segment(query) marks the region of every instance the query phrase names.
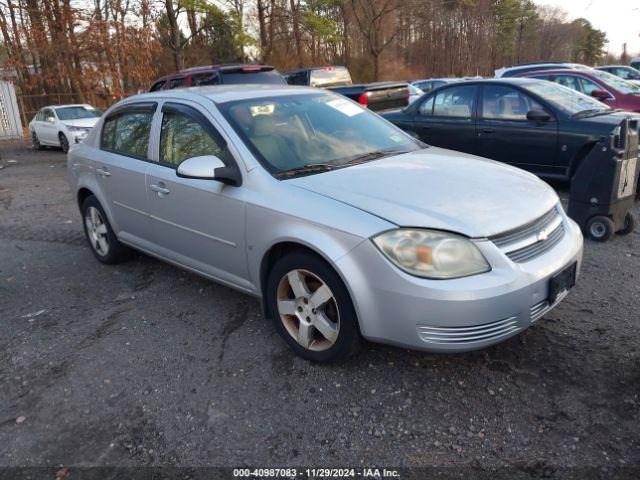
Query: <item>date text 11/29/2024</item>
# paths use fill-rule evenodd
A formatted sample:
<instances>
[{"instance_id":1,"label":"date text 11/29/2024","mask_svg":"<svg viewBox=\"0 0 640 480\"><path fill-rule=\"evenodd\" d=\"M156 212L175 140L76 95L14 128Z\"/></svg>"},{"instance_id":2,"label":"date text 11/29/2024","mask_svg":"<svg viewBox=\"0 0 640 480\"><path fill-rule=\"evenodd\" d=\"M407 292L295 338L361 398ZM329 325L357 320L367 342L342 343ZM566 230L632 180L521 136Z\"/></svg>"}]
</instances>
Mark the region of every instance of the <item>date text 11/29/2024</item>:
<instances>
[{"instance_id":1,"label":"date text 11/29/2024","mask_svg":"<svg viewBox=\"0 0 640 480\"><path fill-rule=\"evenodd\" d=\"M308 468L304 469L290 468L237 468L233 470L233 478L295 478L299 477L312 479L317 478L371 478L375 479L388 478L400 478L400 474L396 469L376 468Z\"/></svg>"}]
</instances>

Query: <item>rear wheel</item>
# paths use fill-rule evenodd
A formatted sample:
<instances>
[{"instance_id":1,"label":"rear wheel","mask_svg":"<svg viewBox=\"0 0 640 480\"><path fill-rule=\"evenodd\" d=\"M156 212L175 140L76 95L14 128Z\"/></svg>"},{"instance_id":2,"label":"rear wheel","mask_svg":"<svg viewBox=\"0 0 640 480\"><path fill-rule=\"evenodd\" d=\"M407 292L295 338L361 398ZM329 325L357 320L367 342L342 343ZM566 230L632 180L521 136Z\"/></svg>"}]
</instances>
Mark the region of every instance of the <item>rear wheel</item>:
<instances>
[{"instance_id":1,"label":"rear wheel","mask_svg":"<svg viewBox=\"0 0 640 480\"><path fill-rule=\"evenodd\" d=\"M633 215L631 211L628 211L625 216L623 228L616 232L619 235L627 235L631 233L635 230L637 224L637 220Z\"/></svg>"},{"instance_id":2,"label":"rear wheel","mask_svg":"<svg viewBox=\"0 0 640 480\"><path fill-rule=\"evenodd\" d=\"M69 151L69 143L67 138L63 133L59 133L59 138L60 146L63 152L66 153Z\"/></svg>"},{"instance_id":3,"label":"rear wheel","mask_svg":"<svg viewBox=\"0 0 640 480\"><path fill-rule=\"evenodd\" d=\"M615 227L613 222L610 218L603 216L594 216L589 219L586 226L588 236L593 240L603 242L610 240L613 236L615 232Z\"/></svg>"},{"instance_id":4,"label":"rear wheel","mask_svg":"<svg viewBox=\"0 0 640 480\"><path fill-rule=\"evenodd\" d=\"M276 329L287 343L299 356L314 362L332 362L346 357L359 344L360 338L355 310L348 291L338 274L324 261L314 255L302 252L294 252L281 257L272 268L268 279L266 292L268 304Z\"/></svg>"},{"instance_id":5,"label":"rear wheel","mask_svg":"<svg viewBox=\"0 0 640 480\"><path fill-rule=\"evenodd\" d=\"M88 242L95 257L101 262L105 264L115 264L120 262L126 258L130 250L118 240L110 225L106 215L103 209L95 196L91 195L84 200L81 210L85 234Z\"/></svg>"}]
</instances>

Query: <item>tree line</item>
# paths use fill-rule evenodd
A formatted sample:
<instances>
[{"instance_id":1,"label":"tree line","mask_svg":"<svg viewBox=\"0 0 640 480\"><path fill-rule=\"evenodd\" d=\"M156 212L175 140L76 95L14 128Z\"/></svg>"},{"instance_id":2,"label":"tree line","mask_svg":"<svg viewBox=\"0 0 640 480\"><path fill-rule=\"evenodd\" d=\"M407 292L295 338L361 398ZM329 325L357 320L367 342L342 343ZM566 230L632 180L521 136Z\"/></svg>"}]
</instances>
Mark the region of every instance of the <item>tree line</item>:
<instances>
[{"instance_id":1,"label":"tree line","mask_svg":"<svg viewBox=\"0 0 640 480\"><path fill-rule=\"evenodd\" d=\"M570 61L592 64L605 60L606 36L584 19L568 20L566 13L559 9L539 7L529 0L134 0L0 0L0 20L2 76L11 78L22 95L63 95L75 101L102 99L104 103L148 88L156 77L186 67L205 64L257 61L274 65L281 71L301 66L338 64L348 66L355 80L405 79L412 77L492 75L495 68L511 64L541 60ZM38 97L25 97L35 104Z\"/></svg>"}]
</instances>

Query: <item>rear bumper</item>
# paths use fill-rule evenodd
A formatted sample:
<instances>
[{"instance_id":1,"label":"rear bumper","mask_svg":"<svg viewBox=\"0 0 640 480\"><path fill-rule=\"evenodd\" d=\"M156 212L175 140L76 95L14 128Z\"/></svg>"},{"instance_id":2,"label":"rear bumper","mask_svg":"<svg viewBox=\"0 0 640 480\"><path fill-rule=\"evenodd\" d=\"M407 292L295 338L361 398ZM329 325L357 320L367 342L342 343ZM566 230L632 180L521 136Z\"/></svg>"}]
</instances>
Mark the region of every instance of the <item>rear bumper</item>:
<instances>
[{"instance_id":1,"label":"rear bumper","mask_svg":"<svg viewBox=\"0 0 640 480\"><path fill-rule=\"evenodd\" d=\"M580 266L582 258L582 236L575 222L562 215L566 234L553 248L538 257L522 263L513 262L489 240L475 242L492 266L492 272L453 280L425 280L406 274L394 266L367 240L335 263L347 282L357 311L362 335L369 340L415 349L439 352L461 352L483 348L507 339L530 326L557 305L564 295L553 304L549 304L549 281L553 275L575 262Z\"/></svg>"}]
</instances>

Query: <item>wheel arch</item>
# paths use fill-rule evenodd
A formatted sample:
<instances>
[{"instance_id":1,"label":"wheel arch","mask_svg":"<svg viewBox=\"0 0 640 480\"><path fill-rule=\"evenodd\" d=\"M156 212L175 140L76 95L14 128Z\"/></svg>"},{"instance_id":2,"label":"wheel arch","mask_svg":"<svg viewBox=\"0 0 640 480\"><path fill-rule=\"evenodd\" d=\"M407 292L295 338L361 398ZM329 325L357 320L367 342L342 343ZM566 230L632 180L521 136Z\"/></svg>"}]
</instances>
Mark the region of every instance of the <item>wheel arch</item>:
<instances>
[{"instance_id":1,"label":"wheel arch","mask_svg":"<svg viewBox=\"0 0 640 480\"><path fill-rule=\"evenodd\" d=\"M84 202L89 196L95 196L93 192L88 188L83 186L84 187L80 187L77 193L76 197L79 209L80 208L81 209Z\"/></svg>"},{"instance_id":2,"label":"wheel arch","mask_svg":"<svg viewBox=\"0 0 640 480\"><path fill-rule=\"evenodd\" d=\"M261 296L261 306L265 318L271 318L272 312L269 311L266 292L267 280L270 270L278 259L292 252L303 252L315 256L329 265L336 273L342 281L345 286L354 305L359 332L361 331L359 318L357 314L358 309L351 289L343 274L335 264L320 248L301 240L292 239L279 241L275 243L264 253L260 262L259 277L259 289Z\"/></svg>"}]
</instances>

